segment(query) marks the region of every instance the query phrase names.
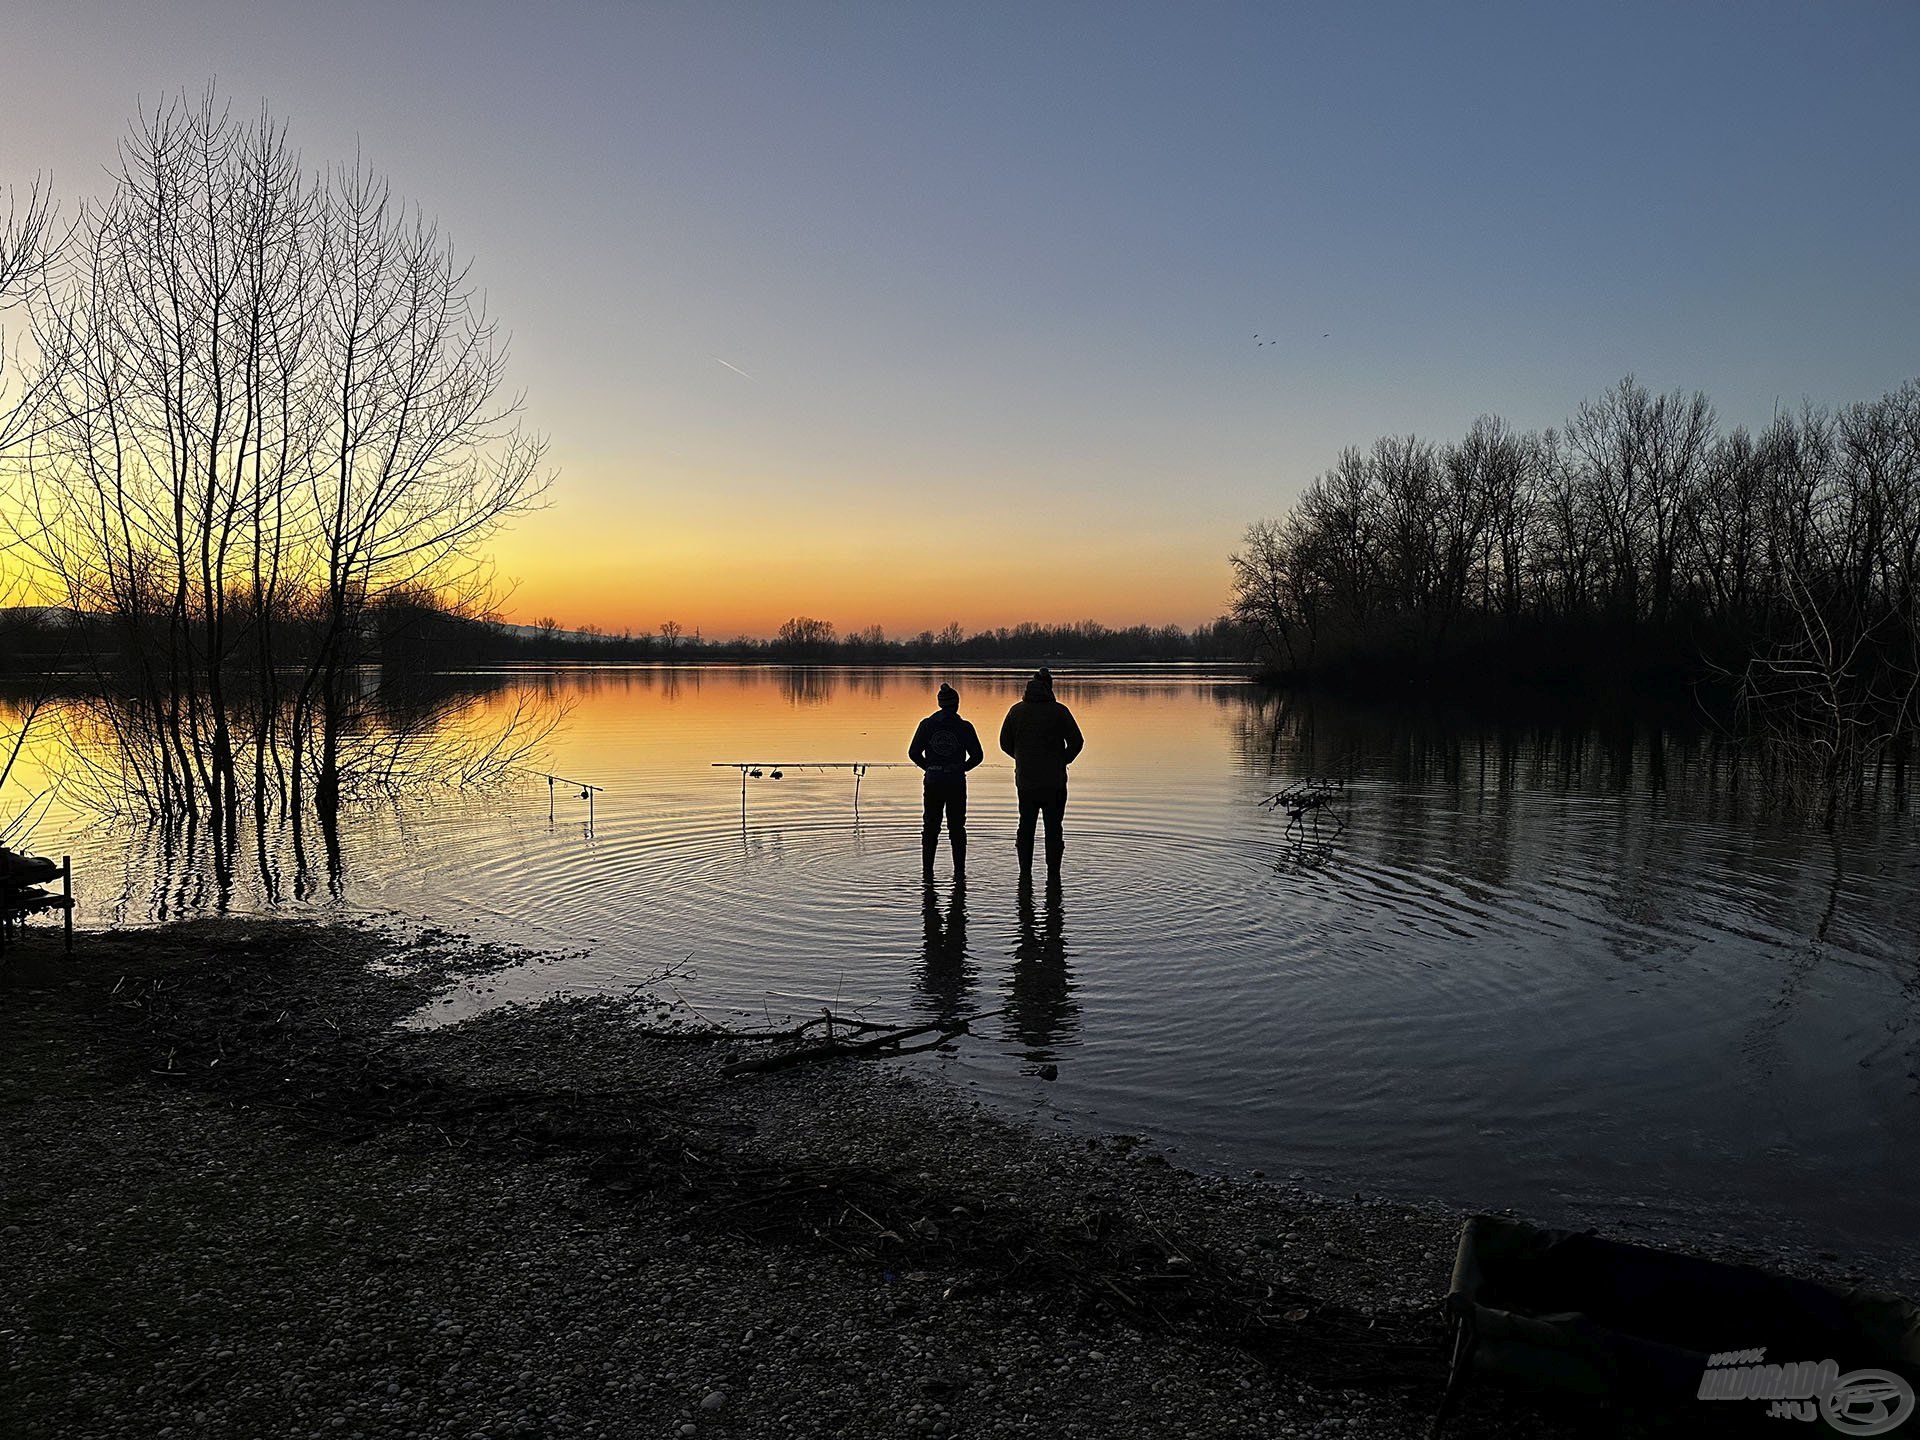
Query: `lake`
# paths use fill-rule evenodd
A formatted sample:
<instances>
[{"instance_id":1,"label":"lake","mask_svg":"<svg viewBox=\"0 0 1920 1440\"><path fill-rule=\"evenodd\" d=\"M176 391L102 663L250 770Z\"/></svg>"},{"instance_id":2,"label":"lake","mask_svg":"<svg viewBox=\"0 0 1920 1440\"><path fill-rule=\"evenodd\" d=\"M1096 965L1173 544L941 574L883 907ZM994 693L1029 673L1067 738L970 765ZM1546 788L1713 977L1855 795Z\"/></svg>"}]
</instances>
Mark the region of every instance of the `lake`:
<instances>
[{"instance_id":1,"label":"lake","mask_svg":"<svg viewBox=\"0 0 1920 1440\"><path fill-rule=\"evenodd\" d=\"M1150 1136L1186 1164L1351 1189L1674 1234L1717 1232L1903 1257L1920 1220L1920 865L1907 816L1879 815L1833 841L1776 812L1710 738L1639 726L1467 723L1274 695L1231 673L1167 668L1062 674L1058 687L1089 739L1072 781L1065 880L1057 892L1015 884L1012 776L997 753L972 777L970 883L956 896L944 853L931 891L918 875L919 775L897 763L940 678L953 678L989 749L1025 675L982 671L647 667L472 677L447 723L480 733L531 701L564 713L535 766L599 786L590 827L579 791L527 773L503 789L365 802L350 812L337 880L298 902L245 867L222 892L184 839L54 806L32 848L76 856L85 923L136 923L225 907L392 913L569 954L462 988L435 1020L550 992L615 993L673 967L672 992L711 1017L759 1023L828 1006L882 1020L981 1015L973 1036L910 1063L1041 1122ZM1308 776L1342 779L1316 837L1296 835L1263 797ZM873 762L856 787L852 771L793 769L803 762ZM745 781L726 761L786 767Z\"/></svg>"}]
</instances>

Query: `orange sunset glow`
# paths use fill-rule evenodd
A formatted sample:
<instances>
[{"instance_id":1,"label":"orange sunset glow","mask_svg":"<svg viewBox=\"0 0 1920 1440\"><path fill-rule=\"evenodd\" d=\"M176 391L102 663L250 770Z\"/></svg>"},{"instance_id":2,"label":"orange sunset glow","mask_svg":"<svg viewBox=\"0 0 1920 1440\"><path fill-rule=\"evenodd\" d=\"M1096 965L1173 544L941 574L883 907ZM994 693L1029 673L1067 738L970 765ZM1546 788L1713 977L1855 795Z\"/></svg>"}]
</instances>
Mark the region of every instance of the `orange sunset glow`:
<instances>
[{"instance_id":1,"label":"orange sunset glow","mask_svg":"<svg viewBox=\"0 0 1920 1440\"><path fill-rule=\"evenodd\" d=\"M736 520L726 505L697 506L678 500L667 523L651 520L643 497L632 504L620 525L583 523L564 502L567 478L556 487L562 502L521 519L494 544L504 617L520 624L550 615L566 627L649 633L669 617L710 638L769 635L796 613L830 620L843 632L878 624L891 635L908 635L957 621L970 631L1036 620L1195 625L1214 619L1226 604L1229 526L1199 526L1151 536L1089 520L1024 530L995 515L964 516L929 545L925 514L864 516L858 525L803 511Z\"/></svg>"}]
</instances>

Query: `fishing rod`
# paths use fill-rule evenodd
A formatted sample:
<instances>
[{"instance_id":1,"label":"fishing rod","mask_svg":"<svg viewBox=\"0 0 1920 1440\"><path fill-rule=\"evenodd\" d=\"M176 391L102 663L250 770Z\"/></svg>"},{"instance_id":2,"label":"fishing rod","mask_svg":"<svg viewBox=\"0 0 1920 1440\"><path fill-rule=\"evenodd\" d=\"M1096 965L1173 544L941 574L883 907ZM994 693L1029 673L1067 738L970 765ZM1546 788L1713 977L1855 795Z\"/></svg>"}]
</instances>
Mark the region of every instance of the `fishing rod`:
<instances>
[{"instance_id":1,"label":"fishing rod","mask_svg":"<svg viewBox=\"0 0 1920 1440\"><path fill-rule=\"evenodd\" d=\"M911 762L711 762L711 768L736 769L753 778L761 778L764 771L775 779L781 779L784 771L813 770L851 770L858 776L871 769L882 768L919 768ZM983 768L1006 768L998 765Z\"/></svg>"},{"instance_id":2,"label":"fishing rod","mask_svg":"<svg viewBox=\"0 0 1920 1440\"><path fill-rule=\"evenodd\" d=\"M821 771L846 770L852 772L854 783L854 806L858 809L861 781L868 770L874 768L909 768L912 762L711 762L711 768L734 769L739 771L741 779L742 816L744 825L748 780L766 777L779 781L787 771Z\"/></svg>"},{"instance_id":3,"label":"fishing rod","mask_svg":"<svg viewBox=\"0 0 1920 1440\"><path fill-rule=\"evenodd\" d=\"M785 770L851 770L857 778L871 768L909 768L912 762L712 762L711 768L736 769L753 778L761 778L764 773L770 773L773 779L781 779Z\"/></svg>"},{"instance_id":4,"label":"fishing rod","mask_svg":"<svg viewBox=\"0 0 1920 1440\"><path fill-rule=\"evenodd\" d=\"M741 778L742 821L744 826L748 780L766 778L781 780L788 771L851 771L854 781L854 807L858 811L861 782L865 774L872 769L897 768L921 768L910 762L711 762L710 768L739 770Z\"/></svg>"},{"instance_id":5,"label":"fishing rod","mask_svg":"<svg viewBox=\"0 0 1920 1440\"><path fill-rule=\"evenodd\" d=\"M604 787L524 766L511 766L514 770L545 779L549 790L549 821L553 821L555 817L556 782L572 787L579 787L579 798L586 800L589 806L588 830L592 830L594 821L594 797L604 791Z\"/></svg>"}]
</instances>

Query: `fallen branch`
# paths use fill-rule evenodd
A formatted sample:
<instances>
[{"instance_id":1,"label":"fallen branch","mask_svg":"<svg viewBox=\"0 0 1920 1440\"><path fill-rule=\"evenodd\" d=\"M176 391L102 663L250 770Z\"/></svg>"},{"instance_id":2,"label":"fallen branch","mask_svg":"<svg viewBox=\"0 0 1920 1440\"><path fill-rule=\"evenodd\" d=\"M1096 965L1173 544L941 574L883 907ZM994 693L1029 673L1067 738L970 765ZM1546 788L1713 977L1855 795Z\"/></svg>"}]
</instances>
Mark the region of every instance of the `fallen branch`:
<instances>
[{"instance_id":1,"label":"fallen branch","mask_svg":"<svg viewBox=\"0 0 1920 1440\"><path fill-rule=\"evenodd\" d=\"M937 1033L943 1039L968 1031L970 1021L961 1020L936 1022L920 1026L891 1030L854 1042L828 1041L767 1055L734 1060L722 1066L721 1074L727 1077L778 1070L796 1065L834 1058L862 1056L888 1051L908 1040Z\"/></svg>"}]
</instances>

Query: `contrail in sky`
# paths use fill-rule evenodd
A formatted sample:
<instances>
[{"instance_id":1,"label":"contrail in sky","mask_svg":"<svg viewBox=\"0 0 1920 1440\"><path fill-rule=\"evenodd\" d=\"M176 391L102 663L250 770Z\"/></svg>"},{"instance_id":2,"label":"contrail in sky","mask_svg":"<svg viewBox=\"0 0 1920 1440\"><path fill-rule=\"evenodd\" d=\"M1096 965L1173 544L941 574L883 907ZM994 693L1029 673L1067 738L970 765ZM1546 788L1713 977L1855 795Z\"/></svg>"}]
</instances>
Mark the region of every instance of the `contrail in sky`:
<instances>
[{"instance_id":1,"label":"contrail in sky","mask_svg":"<svg viewBox=\"0 0 1920 1440\"><path fill-rule=\"evenodd\" d=\"M718 357L714 357L719 364L753 382L753 377L743 370L727 361Z\"/></svg>"}]
</instances>

